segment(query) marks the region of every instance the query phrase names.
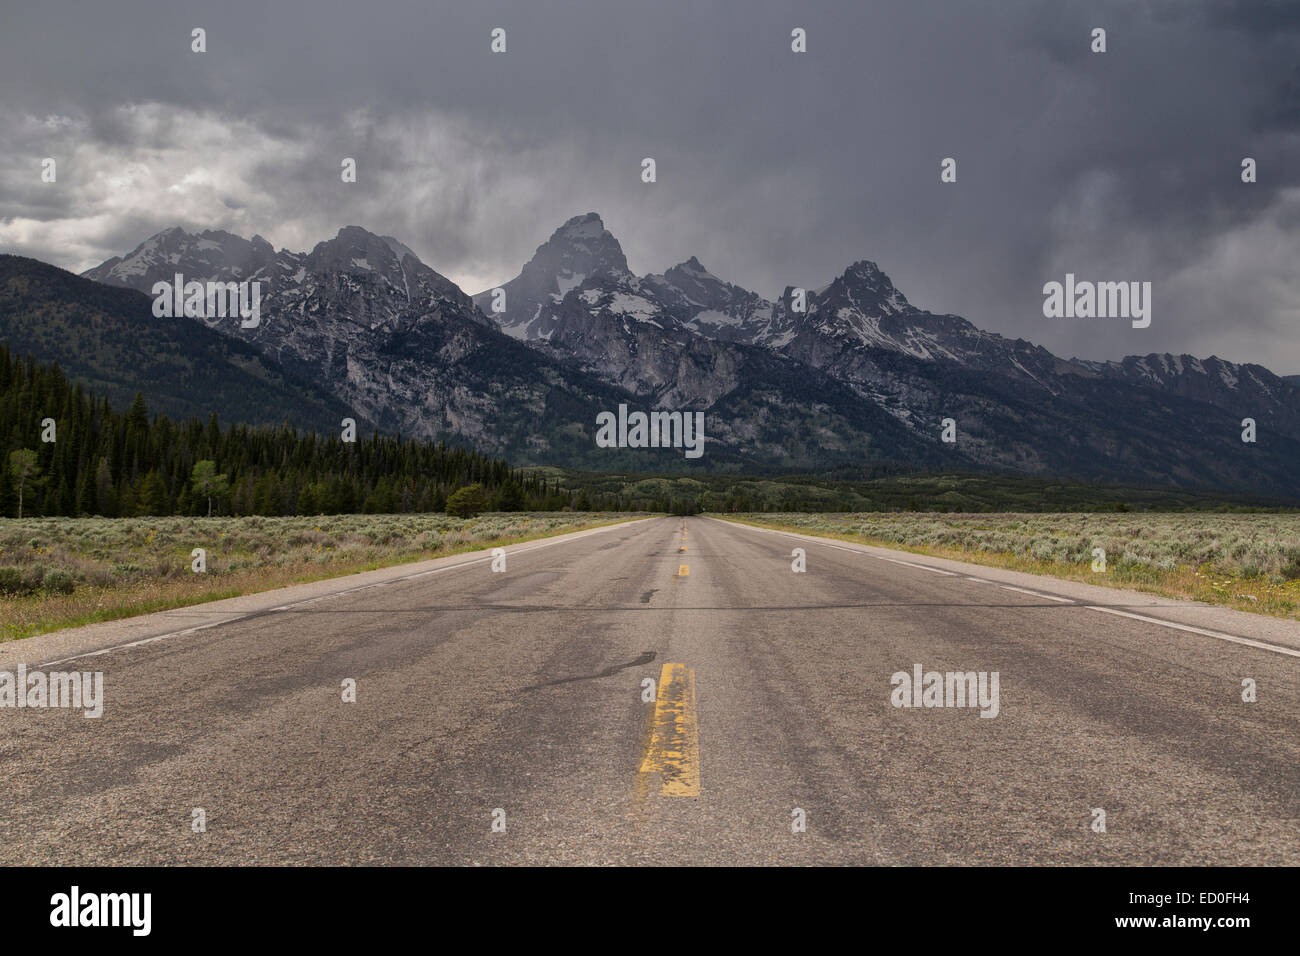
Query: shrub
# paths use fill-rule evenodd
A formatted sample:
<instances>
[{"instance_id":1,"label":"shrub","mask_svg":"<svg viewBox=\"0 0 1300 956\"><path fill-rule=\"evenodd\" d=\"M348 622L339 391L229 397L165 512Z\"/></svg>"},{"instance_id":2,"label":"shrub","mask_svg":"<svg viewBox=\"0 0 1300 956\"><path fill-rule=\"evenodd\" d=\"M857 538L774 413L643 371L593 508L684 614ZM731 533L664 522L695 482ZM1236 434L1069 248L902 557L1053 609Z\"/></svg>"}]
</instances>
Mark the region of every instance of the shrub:
<instances>
[{"instance_id":1,"label":"shrub","mask_svg":"<svg viewBox=\"0 0 1300 956\"><path fill-rule=\"evenodd\" d=\"M35 593L43 587L56 593L71 593L73 579L71 573L57 569L47 570L43 564L35 564L26 568L12 567L0 568L0 593L12 596L23 596ZM53 577L52 585L45 584Z\"/></svg>"},{"instance_id":2,"label":"shrub","mask_svg":"<svg viewBox=\"0 0 1300 956\"><path fill-rule=\"evenodd\" d=\"M47 593L56 594L72 594L75 588L75 580L71 573L62 569L51 569L45 572L42 584L43 588Z\"/></svg>"},{"instance_id":3,"label":"shrub","mask_svg":"<svg viewBox=\"0 0 1300 956\"><path fill-rule=\"evenodd\" d=\"M25 576L21 569L12 567L0 567L0 594L19 595L29 593L26 583Z\"/></svg>"},{"instance_id":4,"label":"shrub","mask_svg":"<svg viewBox=\"0 0 1300 956\"><path fill-rule=\"evenodd\" d=\"M1294 548L1287 548L1282 552L1283 562L1280 571L1281 576L1287 580L1293 580L1300 579L1300 549Z\"/></svg>"}]
</instances>

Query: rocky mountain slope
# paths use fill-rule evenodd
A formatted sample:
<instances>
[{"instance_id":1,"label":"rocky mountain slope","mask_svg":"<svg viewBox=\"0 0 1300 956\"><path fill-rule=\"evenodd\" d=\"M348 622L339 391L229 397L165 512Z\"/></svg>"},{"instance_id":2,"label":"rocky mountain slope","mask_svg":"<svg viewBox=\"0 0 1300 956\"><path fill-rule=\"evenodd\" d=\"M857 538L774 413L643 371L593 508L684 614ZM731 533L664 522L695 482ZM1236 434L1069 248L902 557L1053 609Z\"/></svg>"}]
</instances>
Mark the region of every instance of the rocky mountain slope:
<instances>
[{"instance_id":1,"label":"rocky mountain slope","mask_svg":"<svg viewBox=\"0 0 1300 956\"><path fill-rule=\"evenodd\" d=\"M214 411L222 421L272 425L287 422L314 430L334 430L350 411L346 405L312 381L291 374L250 344L219 333L197 322L158 318L152 315L152 299L138 291L95 283L34 259L0 254L0 339L18 356L32 355L42 362L57 362L66 375L122 409L129 407L137 391L145 392L150 410L180 420L195 417L205 421Z\"/></svg>"},{"instance_id":2,"label":"rocky mountain slope","mask_svg":"<svg viewBox=\"0 0 1300 956\"><path fill-rule=\"evenodd\" d=\"M705 411L710 445L702 467L763 466L817 470L890 462L902 467L984 468L1022 473L1300 495L1300 388L1259 366L1165 354L1101 362L1062 359L1029 342L985 332L960 317L916 308L874 262L860 259L819 289L786 289L775 302L717 277L693 256L659 274L637 276L597 213L564 222L511 280L470 298L396 240L349 226L308 253L277 251L260 238L168 230L85 274L87 278L143 291L181 271L187 279L263 282L263 322L254 330L219 321L214 329L245 341L290 374L310 380L382 428L465 441L530 462L619 468L592 447L594 412L623 400L636 407ZM1258 442L1241 442L1241 420L1257 421ZM670 470L683 462L660 454L637 459ZM939 441L944 418L956 421L956 443Z\"/></svg>"},{"instance_id":3,"label":"rocky mountain slope","mask_svg":"<svg viewBox=\"0 0 1300 956\"><path fill-rule=\"evenodd\" d=\"M671 398L698 393L700 380L715 381L713 369L755 347L799 367L823 373L883 411L921 439L937 441L941 419L955 419L960 455L981 466L1027 473L1300 493L1300 388L1261 367L1186 356L1154 355L1104 363L1061 359L1038 345L980 330L962 317L917 309L873 261L859 260L818 290L787 288L775 302L720 279L693 257L659 275L636 276L628 270L621 248L594 212L569 220L542 245L517 278L503 284L507 310L492 313L492 289L481 292L474 301L510 335L610 380ZM1257 422L1258 442L1241 442L1242 418Z\"/></svg>"},{"instance_id":4,"label":"rocky mountain slope","mask_svg":"<svg viewBox=\"0 0 1300 956\"><path fill-rule=\"evenodd\" d=\"M631 408L705 411L707 445L700 467L779 467L816 469L827 463L914 461L935 467L962 459L909 432L888 415L822 374L794 367L759 347L733 349L691 333L669 343L652 334L638 343L634 327L619 341L625 350L600 365L576 362L560 348L539 350L487 319L464 293L395 240L349 226L308 253L276 252L258 236L248 240L215 231L193 235L172 228L149 239L131 253L88 271L84 277L146 291L179 273L188 281L256 281L261 283L261 322L247 330L235 319L215 320L213 329L250 344L287 371L319 384L381 429L466 443L519 461L590 467L682 468L681 451L599 449L594 444L596 413L627 403ZM538 274L609 274L622 261L603 262L598 247L547 264ZM518 285L535 295L534 274L525 274ZM603 335L599 317L587 333L592 340ZM583 335L580 329L569 329L565 338Z\"/></svg>"}]
</instances>

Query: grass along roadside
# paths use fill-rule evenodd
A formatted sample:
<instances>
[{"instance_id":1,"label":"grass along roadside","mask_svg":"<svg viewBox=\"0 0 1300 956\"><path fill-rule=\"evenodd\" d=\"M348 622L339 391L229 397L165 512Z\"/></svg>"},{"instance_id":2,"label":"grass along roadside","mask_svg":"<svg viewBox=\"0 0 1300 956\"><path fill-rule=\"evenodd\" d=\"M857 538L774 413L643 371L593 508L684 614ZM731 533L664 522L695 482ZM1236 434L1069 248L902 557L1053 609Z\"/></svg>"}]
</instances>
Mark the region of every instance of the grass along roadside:
<instances>
[{"instance_id":1,"label":"grass along roadside","mask_svg":"<svg viewBox=\"0 0 1300 956\"><path fill-rule=\"evenodd\" d=\"M565 513L489 513L470 520L424 514L297 517L193 518L189 517L0 519L0 641L14 640L65 628L134 616L491 547L506 546L625 521L641 514ZM191 571L191 552L196 547L207 551L207 573Z\"/></svg>"},{"instance_id":2,"label":"grass along roadside","mask_svg":"<svg viewBox=\"0 0 1300 956\"><path fill-rule=\"evenodd\" d=\"M900 550L1081 582L1192 600L1284 618L1300 619L1300 514L1149 513L975 514L864 513L860 514L744 514L712 515L739 523ZM1107 571L1092 572L1093 547L1106 549Z\"/></svg>"}]
</instances>

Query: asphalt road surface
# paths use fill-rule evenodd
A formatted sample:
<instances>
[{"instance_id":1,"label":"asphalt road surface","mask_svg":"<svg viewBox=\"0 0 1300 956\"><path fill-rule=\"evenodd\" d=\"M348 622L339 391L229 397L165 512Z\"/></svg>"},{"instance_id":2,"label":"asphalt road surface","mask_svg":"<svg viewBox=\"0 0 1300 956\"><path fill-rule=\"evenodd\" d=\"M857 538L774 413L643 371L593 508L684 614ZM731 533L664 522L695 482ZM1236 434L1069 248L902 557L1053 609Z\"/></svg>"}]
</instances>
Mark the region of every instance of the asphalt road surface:
<instances>
[{"instance_id":1,"label":"asphalt road surface","mask_svg":"<svg viewBox=\"0 0 1300 956\"><path fill-rule=\"evenodd\" d=\"M661 517L510 548L504 573L478 553L163 615L5 644L0 664L103 672L105 707L99 719L60 709L0 709L0 863L73 864L965 864L1294 864L1300 861L1300 647L1296 624L1194 607L969 565L768 532L711 519ZM911 673L998 672L998 707L894 707L896 672ZM807 572L792 571L794 547L806 550ZM1257 700L1242 701L1244 679L1255 681ZM347 680L355 681L356 702L343 701Z\"/></svg>"}]
</instances>

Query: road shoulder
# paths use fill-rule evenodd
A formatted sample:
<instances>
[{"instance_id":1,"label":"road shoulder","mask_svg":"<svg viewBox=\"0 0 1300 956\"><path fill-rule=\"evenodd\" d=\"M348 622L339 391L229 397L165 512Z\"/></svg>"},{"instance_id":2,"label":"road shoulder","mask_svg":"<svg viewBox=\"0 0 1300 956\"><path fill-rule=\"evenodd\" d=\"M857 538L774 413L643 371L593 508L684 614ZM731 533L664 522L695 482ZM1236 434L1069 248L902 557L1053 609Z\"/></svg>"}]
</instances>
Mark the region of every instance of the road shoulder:
<instances>
[{"instance_id":1,"label":"road shoulder","mask_svg":"<svg viewBox=\"0 0 1300 956\"><path fill-rule=\"evenodd\" d=\"M1115 587L1085 584L1074 580L1034 574L997 567L847 541L840 538L809 533L787 531L730 517L709 519L749 529L762 534L777 535L862 553L869 556L988 582L1005 587L1016 588L1085 606L1157 620L1169 624L1208 630L1300 651L1300 622L1241 611L1210 604Z\"/></svg>"},{"instance_id":2,"label":"road shoulder","mask_svg":"<svg viewBox=\"0 0 1300 956\"><path fill-rule=\"evenodd\" d=\"M141 643L145 643L182 635L324 599L491 561L492 552L499 544L430 560L406 563L194 605L55 631L0 644L0 670L11 670L18 665L43 666ZM604 533L648 519L639 518L556 535L550 535L504 546L509 555L571 542L589 535Z\"/></svg>"}]
</instances>

